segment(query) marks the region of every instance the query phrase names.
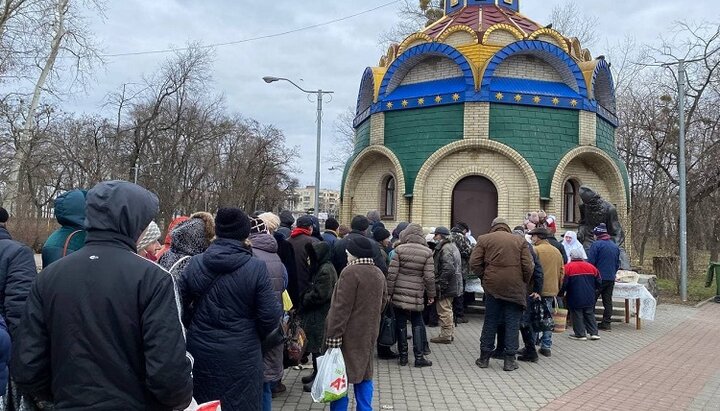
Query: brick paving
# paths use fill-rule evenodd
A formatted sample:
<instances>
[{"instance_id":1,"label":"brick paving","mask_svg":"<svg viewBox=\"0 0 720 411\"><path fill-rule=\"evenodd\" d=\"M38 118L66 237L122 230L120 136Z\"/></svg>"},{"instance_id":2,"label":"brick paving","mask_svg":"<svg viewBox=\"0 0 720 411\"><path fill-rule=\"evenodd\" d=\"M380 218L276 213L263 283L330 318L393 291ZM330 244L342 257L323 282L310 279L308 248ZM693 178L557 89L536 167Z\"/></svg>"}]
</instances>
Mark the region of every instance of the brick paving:
<instances>
[{"instance_id":1,"label":"brick paving","mask_svg":"<svg viewBox=\"0 0 720 411\"><path fill-rule=\"evenodd\" d=\"M720 354L717 347L720 340L720 305L709 304L700 309L671 305L659 305L655 322L644 322L642 331L635 330L634 324L614 323L612 333L603 332L599 341L580 342L567 339L569 332L554 335L553 355L534 364L520 363L520 369L510 373L502 371L502 361L492 359L490 369L480 369L473 363L479 355L479 341L483 316L470 316L471 323L457 327L455 343L447 346L431 344L433 366L428 368L399 367L395 361L376 360L374 410L454 410L477 409L503 410L572 409L669 409L720 410ZM326 410L322 404L313 404L309 394L303 392L300 377L311 371L287 370L283 381L289 389L273 401L273 410ZM428 328L430 338L438 333L438 328Z\"/></svg>"}]
</instances>

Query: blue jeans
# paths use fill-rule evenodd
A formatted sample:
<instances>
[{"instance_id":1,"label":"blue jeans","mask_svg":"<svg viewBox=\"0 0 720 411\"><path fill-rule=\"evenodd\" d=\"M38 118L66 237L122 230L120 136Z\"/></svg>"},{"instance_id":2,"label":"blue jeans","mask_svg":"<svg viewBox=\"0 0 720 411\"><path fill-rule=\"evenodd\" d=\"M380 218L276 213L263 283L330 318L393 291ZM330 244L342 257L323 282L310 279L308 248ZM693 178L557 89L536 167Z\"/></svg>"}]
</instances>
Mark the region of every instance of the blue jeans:
<instances>
[{"instance_id":1,"label":"blue jeans","mask_svg":"<svg viewBox=\"0 0 720 411\"><path fill-rule=\"evenodd\" d=\"M273 382L263 382L263 386L262 407L263 411L272 411L272 388L275 383Z\"/></svg>"},{"instance_id":2,"label":"blue jeans","mask_svg":"<svg viewBox=\"0 0 720 411\"><path fill-rule=\"evenodd\" d=\"M495 348L495 342L500 326L504 329L503 339L504 343L504 355L509 356L515 355L518 349L518 333L520 321L523 310L523 306L508 301L496 299L491 295L486 293L484 297L485 303L485 317L480 340L481 346L481 352L492 352Z\"/></svg>"},{"instance_id":3,"label":"blue jeans","mask_svg":"<svg viewBox=\"0 0 720 411\"><path fill-rule=\"evenodd\" d=\"M358 384L353 384L357 411L372 411L373 385L373 380L365 380ZM330 411L348 411L349 401L347 396L339 400L330 403Z\"/></svg>"},{"instance_id":4,"label":"blue jeans","mask_svg":"<svg viewBox=\"0 0 720 411\"><path fill-rule=\"evenodd\" d=\"M553 331L543 331L539 333L540 348L552 349L552 337ZM551 313L554 312L554 297L542 297L543 303L545 303Z\"/></svg>"}]
</instances>

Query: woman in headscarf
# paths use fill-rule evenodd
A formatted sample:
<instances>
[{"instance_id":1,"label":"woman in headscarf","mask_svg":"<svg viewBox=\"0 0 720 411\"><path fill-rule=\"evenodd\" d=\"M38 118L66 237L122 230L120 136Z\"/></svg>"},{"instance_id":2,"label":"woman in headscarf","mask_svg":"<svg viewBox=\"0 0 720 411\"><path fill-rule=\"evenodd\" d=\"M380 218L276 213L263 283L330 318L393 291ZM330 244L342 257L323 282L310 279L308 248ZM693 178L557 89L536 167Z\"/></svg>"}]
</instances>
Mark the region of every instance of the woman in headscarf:
<instances>
[{"instance_id":1,"label":"woman in headscarf","mask_svg":"<svg viewBox=\"0 0 720 411\"><path fill-rule=\"evenodd\" d=\"M170 250L171 246L172 239L171 234L175 227L176 227L181 223L189 219L189 217L185 216L181 216L176 218L169 224L162 249L155 255L158 259L165 253Z\"/></svg>"},{"instance_id":2,"label":"woman in headscarf","mask_svg":"<svg viewBox=\"0 0 720 411\"><path fill-rule=\"evenodd\" d=\"M180 276L190 261L191 257L204 252L208 247L215 236L215 225L213 216L206 212L199 212L192 214L189 220L183 222L173 229L171 233L171 249L164 254L157 263L170 272L176 279Z\"/></svg>"},{"instance_id":3,"label":"woman in headscarf","mask_svg":"<svg viewBox=\"0 0 720 411\"><path fill-rule=\"evenodd\" d=\"M567 231L564 235L564 239L562 244L566 251L566 255L570 255L570 250L577 249L581 251L583 260L587 260L587 255L585 250L583 246L577 239L577 233L573 231Z\"/></svg>"}]
</instances>

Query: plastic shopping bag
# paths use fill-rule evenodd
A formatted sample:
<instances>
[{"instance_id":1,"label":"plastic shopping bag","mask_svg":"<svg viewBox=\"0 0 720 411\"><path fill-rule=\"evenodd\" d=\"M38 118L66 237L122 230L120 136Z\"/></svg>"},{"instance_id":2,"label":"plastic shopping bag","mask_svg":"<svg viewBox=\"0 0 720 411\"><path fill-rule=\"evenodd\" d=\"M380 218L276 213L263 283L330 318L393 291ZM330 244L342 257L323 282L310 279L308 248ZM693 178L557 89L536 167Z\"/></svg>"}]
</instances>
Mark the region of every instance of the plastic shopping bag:
<instances>
[{"instance_id":1,"label":"plastic shopping bag","mask_svg":"<svg viewBox=\"0 0 720 411\"><path fill-rule=\"evenodd\" d=\"M282 292L283 309L285 312L289 312L293 307L293 304L288 292L286 290Z\"/></svg>"},{"instance_id":2,"label":"plastic shopping bag","mask_svg":"<svg viewBox=\"0 0 720 411\"><path fill-rule=\"evenodd\" d=\"M315 402L324 403L328 403L342 398L347 395L347 377L344 359L340 348L331 348L322 356L317 359L318 367L317 374L312 387L311 396Z\"/></svg>"},{"instance_id":3,"label":"plastic shopping bag","mask_svg":"<svg viewBox=\"0 0 720 411\"><path fill-rule=\"evenodd\" d=\"M221 411L221 405L219 400L208 402L199 405L193 397L191 404L184 411Z\"/></svg>"}]
</instances>

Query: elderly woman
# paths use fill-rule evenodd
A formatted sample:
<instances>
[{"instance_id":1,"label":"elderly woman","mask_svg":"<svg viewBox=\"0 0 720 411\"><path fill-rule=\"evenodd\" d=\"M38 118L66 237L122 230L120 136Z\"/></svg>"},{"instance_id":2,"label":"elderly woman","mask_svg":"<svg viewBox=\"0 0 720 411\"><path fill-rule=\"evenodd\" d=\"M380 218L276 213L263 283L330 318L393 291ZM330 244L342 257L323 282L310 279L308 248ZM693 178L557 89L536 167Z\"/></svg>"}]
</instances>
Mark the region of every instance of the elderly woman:
<instances>
[{"instance_id":1,"label":"elderly woman","mask_svg":"<svg viewBox=\"0 0 720 411\"><path fill-rule=\"evenodd\" d=\"M573 249L578 250L581 254L583 260L587 260L587 255L585 250L583 246L577 239L577 233L573 231L567 231L564 235L564 239L562 243L568 257Z\"/></svg>"}]
</instances>

